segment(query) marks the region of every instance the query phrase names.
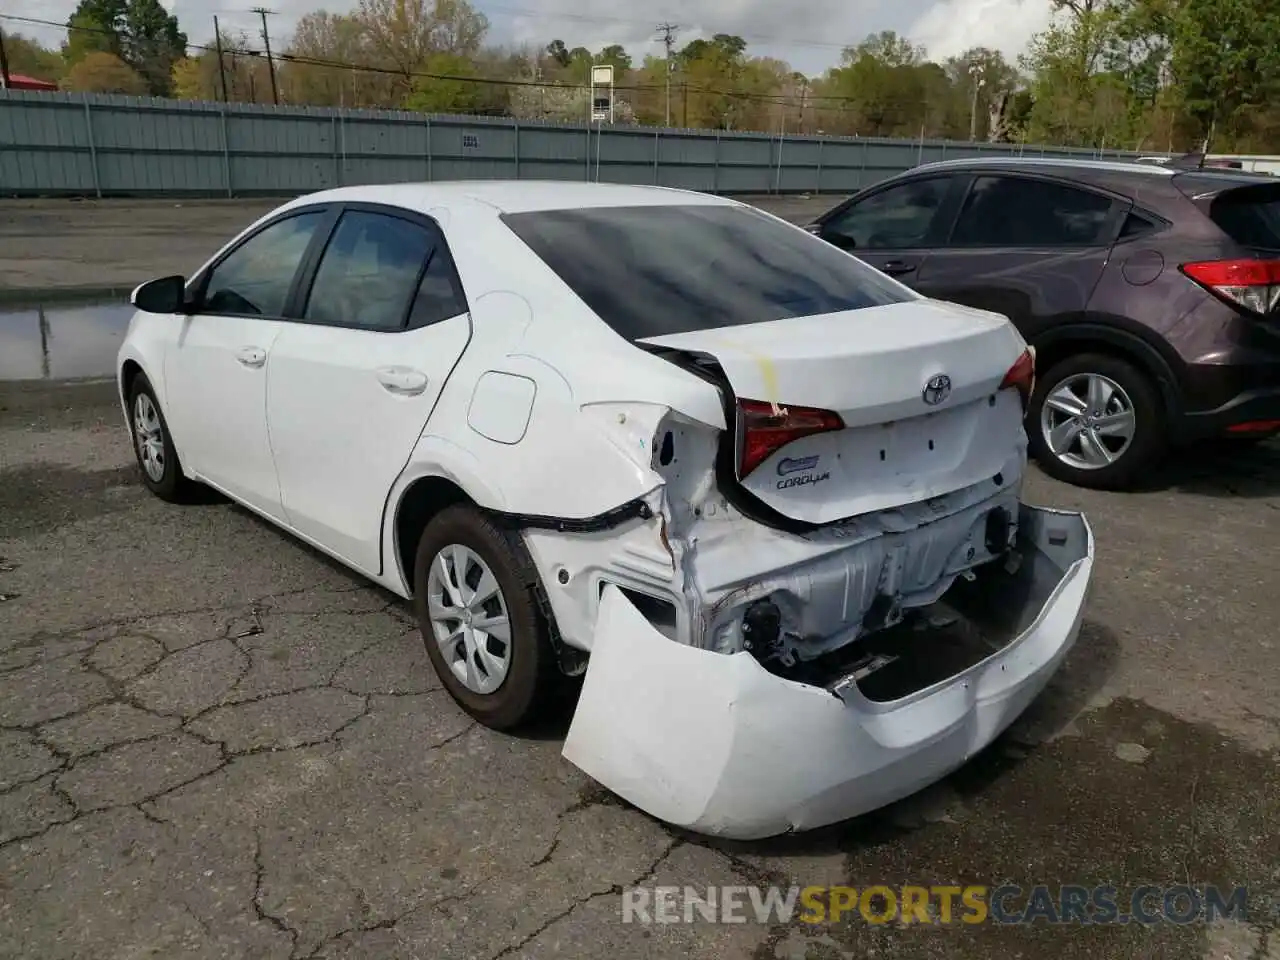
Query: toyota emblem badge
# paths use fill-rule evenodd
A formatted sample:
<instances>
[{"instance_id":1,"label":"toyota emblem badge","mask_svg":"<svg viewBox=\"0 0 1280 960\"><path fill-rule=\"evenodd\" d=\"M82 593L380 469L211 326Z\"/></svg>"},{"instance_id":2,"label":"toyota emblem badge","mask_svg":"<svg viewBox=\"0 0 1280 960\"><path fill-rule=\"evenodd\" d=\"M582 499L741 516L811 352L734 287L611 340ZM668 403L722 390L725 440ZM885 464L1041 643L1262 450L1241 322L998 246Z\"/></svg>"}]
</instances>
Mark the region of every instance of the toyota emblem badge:
<instances>
[{"instance_id":1,"label":"toyota emblem badge","mask_svg":"<svg viewBox=\"0 0 1280 960\"><path fill-rule=\"evenodd\" d=\"M949 376L942 374L931 376L926 383L922 392L922 398L926 404L935 406L944 402L950 394L952 386Z\"/></svg>"}]
</instances>

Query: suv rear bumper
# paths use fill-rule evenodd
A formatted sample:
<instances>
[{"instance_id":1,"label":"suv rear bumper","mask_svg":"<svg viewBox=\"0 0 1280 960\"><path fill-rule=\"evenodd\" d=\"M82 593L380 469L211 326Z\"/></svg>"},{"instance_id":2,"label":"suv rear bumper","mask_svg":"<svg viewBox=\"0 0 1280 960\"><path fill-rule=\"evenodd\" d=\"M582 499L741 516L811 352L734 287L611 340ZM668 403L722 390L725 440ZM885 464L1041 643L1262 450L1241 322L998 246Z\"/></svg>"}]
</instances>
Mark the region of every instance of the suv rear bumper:
<instances>
[{"instance_id":1,"label":"suv rear bumper","mask_svg":"<svg viewBox=\"0 0 1280 960\"><path fill-rule=\"evenodd\" d=\"M1199 412L1186 412L1175 426L1174 437L1181 442L1191 442L1223 436L1261 436L1280 431L1280 388L1268 388L1243 392L1216 409ZM1242 429L1249 425L1275 424L1273 429Z\"/></svg>"}]
</instances>

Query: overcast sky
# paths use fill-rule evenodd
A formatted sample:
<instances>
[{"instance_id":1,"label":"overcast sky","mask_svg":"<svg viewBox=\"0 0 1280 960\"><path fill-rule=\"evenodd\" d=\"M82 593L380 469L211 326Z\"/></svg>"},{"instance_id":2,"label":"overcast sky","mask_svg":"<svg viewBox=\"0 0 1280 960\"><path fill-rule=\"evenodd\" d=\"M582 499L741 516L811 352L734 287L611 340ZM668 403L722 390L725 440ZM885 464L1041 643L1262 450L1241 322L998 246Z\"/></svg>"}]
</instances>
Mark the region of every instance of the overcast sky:
<instances>
[{"instance_id":1,"label":"overcast sky","mask_svg":"<svg viewBox=\"0 0 1280 960\"><path fill-rule=\"evenodd\" d=\"M894 30L925 46L936 60L978 45L999 49L1011 58L1024 51L1029 38L1049 22L1049 0L807 0L798 4L770 0L656 0L649 15L641 17L638 4L612 0L472 0L491 19L490 42L545 43L558 36L570 47L580 45L595 49L609 43L622 43L638 61L647 53L661 52L654 25L666 21L680 25L676 43L720 32L740 35L748 40L750 52L778 57L809 74L817 74L838 60L841 48L880 30ZM261 26L249 10L258 0L167 0L192 43L202 43L213 37L212 17L217 14L225 30L247 30L256 36ZM269 0L263 4L278 12L269 19L273 42L284 48L299 16L322 5L336 12L352 8L357 0ZM0 13L65 22L77 0L0 0ZM35 36L51 46L62 42L62 30L0 19L3 29Z\"/></svg>"}]
</instances>

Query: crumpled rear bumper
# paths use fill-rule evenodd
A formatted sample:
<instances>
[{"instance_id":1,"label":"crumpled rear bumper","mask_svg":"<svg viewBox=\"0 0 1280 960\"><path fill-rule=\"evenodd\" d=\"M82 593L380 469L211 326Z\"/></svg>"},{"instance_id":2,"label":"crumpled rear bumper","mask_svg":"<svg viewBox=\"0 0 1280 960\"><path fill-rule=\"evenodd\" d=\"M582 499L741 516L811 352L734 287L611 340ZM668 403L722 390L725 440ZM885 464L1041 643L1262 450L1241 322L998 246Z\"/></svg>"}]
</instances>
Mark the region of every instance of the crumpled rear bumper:
<instances>
[{"instance_id":1,"label":"crumpled rear bumper","mask_svg":"<svg viewBox=\"0 0 1280 960\"><path fill-rule=\"evenodd\" d=\"M888 703L870 700L852 683L813 686L769 674L749 653L725 655L677 643L660 634L616 587L605 587L583 691L564 748L564 756L593 778L651 815L698 833L748 840L814 828L864 813L911 794L963 764L1004 730L1042 690L1075 641L1093 567L1093 536L1083 515L1021 506L1019 544L1027 566L1021 589L991 599L1011 612L1011 639L993 654L952 676Z\"/></svg>"}]
</instances>

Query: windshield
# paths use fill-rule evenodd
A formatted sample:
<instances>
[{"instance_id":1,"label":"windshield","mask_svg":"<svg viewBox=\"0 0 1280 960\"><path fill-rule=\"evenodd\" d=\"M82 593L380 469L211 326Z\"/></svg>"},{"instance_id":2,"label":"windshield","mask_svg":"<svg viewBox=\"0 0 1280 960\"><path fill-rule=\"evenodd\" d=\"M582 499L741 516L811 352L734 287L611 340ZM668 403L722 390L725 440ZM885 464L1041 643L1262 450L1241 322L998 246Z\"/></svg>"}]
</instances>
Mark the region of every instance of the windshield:
<instances>
[{"instance_id":1,"label":"windshield","mask_svg":"<svg viewBox=\"0 0 1280 960\"><path fill-rule=\"evenodd\" d=\"M633 340L663 335L858 309L912 300L918 296L873 268L821 240L748 207L709 205L673 205L562 210L504 215L503 221L594 311L619 334Z\"/></svg>"}]
</instances>

